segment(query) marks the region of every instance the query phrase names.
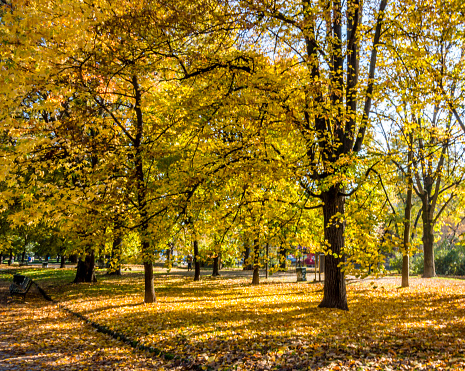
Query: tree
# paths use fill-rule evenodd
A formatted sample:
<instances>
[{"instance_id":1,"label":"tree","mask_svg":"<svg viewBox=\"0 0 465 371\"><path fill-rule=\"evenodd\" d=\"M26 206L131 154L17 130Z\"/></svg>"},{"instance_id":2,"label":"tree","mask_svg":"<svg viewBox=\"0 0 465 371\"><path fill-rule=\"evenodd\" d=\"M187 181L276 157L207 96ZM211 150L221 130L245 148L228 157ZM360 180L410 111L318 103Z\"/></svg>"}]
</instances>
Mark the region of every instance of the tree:
<instances>
[{"instance_id":1,"label":"tree","mask_svg":"<svg viewBox=\"0 0 465 371\"><path fill-rule=\"evenodd\" d=\"M405 10L400 17L396 18L393 36L388 43L385 63L386 71L391 77L388 85L390 88L385 97L388 106L384 111L384 117L389 117L395 122L393 115L399 116L402 122L399 126L399 139L402 138L408 151L407 166L405 170L402 161L393 159L399 170L403 172L408 186L404 236L404 244L408 244L408 229L410 224L409 199L411 203L410 189L414 190L421 202L421 214L423 227L424 277L431 277L435 276L434 259L434 227L443 212L455 195L454 189L463 177L461 167L461 146L457 141L457 133L454 128L452 116L460 124L457 111L452 108L460 98L456 96L461 84L457 62L462 49L455 30L442 22L440 17L455 6L454 2L448 3L438 3L424 1L411 6L404 5ZM412 22L412 26L407 31L404 27L406 21ZM397 113L389 114L389 106L396 108ZM449 73L450 66L454 66L454 73ZM437 203L442 203L440 210L436 209ZM425 24L431 25L425 29Z\"/></svg>"},{"instance_id":2,"label":"tree","mask_svg":"<svg viewBox=\"0 0 465 371\"><path fill-rule=\"evenodd\" d=\"M382 0L376 8L373 3L363 3L364 18L360 1L304 2L300 3L274 1L270 4L263 1L243 2L245 9L249 10L250 18L258 29L266 29L273 39L261 41L264 50L268 44L274 49L263 51L274 56L273 74L281 79L270 77L259 84L270 97L267 109L270 119L275 117L281 126L275 128L284 134L283 127L293 127L284 131L301 137L293 143L302 148L293 148L293 152L301 154L292 167L299 170L293 175L308 194L320 200L323 211L325 240L327 245L324 295L319 306L348 310L344 275L341 269L344 262L344 235L345 223L343 219L346 198L352 194L352 186L348 172L359 160L369 127L369 118L375 85L379 78L375 74L378 52L385 16L387 1ZM289 165L293 157L282 142L275 145L275 156ZM370 48L369 65L363 65L361 54ZM363 101L363 110L358 112L359 101ZM366 73L365 85L362 79L362 72ZM373 32L364 32L370 26ZM284 56L293 55L291 60Z\"/></svg>"}]
</instances>

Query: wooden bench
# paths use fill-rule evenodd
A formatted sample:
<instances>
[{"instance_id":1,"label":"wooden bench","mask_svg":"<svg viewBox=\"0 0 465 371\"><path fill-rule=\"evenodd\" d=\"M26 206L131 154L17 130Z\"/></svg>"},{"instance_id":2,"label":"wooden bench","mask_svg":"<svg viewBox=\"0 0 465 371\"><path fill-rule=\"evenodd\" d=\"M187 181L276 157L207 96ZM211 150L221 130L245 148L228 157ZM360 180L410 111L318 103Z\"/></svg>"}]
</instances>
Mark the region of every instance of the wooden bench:
<instances>
[{"instance_id":1,"label":"wooden bench","mask_svg":"<svg viewBox=\"0 0 465 371\"><path fill-rule=\"evenodd\" d=\"M31 287L33 282L29 277L19 275L15 275L12 283L9 288L10 294L12 296L23 296L23 300L24 300L27 293Z\"/></svg>"}]
</instances>

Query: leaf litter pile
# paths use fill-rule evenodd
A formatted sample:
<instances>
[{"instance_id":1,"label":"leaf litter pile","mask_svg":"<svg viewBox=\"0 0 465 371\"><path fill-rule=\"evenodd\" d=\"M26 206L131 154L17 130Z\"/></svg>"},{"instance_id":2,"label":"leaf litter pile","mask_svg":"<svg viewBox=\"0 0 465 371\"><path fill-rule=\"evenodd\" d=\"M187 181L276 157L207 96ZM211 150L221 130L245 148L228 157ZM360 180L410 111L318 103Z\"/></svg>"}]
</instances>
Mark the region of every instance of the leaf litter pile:
<instances>
[{"instance_id":1,"label":"leaf litter pile","mask_svg":"<svg viewBox=\"0 0 465 371\"><path fill-rule=\"evenodd\" d=\"M465 369L465 281L413 278L409 289L399 289L399 278L386 278L374 281L366 280L347 285L350 312L316 308L322 297L322 284L287 283L274 280L258 286L251 286L248 279L205 279L194 283L190 277L160 275L155 278L157 304L143 304L143 276L135 274L120 277L100 277L98 283L55 287L46 282L48 292L65 307L110 330L124 334L137 344L163 351L163 356L152 355L152 366L146 352L140 357L109 336L95 332L91 327L53 306L43 304L26 307L12 306L18 317L16 324L3 323L2 329L11 325L15 331L25 325L23 317L30 323L22 330L23 338L14 340L29 349L59 341L67 344L70 354L56 356L55 364L70 362L77 364L102 357L109 366L121 359L121 365L115 369L123 369L131 356L134 360L129 369L206 370L303 370L307 369L330 370L394 370ZM90 343L98 344L98 350L85 355L85 348ZM48 329L40 324L46 318Z\"/></svg>"}]
</instances>

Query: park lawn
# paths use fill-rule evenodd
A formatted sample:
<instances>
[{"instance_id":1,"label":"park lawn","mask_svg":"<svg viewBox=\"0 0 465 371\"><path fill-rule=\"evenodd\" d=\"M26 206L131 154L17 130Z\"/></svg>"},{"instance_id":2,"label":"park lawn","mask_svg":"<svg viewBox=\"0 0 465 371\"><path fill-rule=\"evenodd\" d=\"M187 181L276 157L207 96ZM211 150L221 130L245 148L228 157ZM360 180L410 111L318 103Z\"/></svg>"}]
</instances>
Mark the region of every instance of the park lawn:
<instances>
[{"instance_id":1,"label":"park lawn","mask_svg":"<svg viewBox=\"0 0 465 371\"><path fill-rule=\"evenodd\" d=\"M53 275L66 275L63 270L44 270L42 274L31 272L50 295L64 306L109 329L123 334L139 344L162 351L171 366L186 369L255 369L259 370L274 369L284 370L317 369L465 369L465 281L412 278L410 289L399 289L399 277L370 281L351 282L347 287L350 312L316 308L322 297L322 284L296 283L285 283L275 279L267 282L263 279L261 286L250 286L250 280L225 278L204 278L199 282L194 282L189 277L159 274L154 277L158 303L143 304L143 277L141 273L130 273L119 277L99 276L97 284L64 285L62 278L54 285Z\"/></svg>"}]
</instances>

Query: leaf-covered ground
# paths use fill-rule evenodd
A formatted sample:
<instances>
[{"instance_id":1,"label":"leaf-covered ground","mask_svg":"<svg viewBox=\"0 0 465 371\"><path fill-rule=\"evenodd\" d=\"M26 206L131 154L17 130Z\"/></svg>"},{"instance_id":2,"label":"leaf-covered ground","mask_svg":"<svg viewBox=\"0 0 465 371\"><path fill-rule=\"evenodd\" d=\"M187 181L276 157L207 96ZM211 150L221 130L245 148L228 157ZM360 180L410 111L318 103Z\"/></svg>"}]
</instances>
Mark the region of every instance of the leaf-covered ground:
<instances>
[{"instance_id":1,"label":"leaf-covered ground","mask_svg":"<svg viewBox=\"0 0 465 371\"><path fill-rule=\"evenodd\" d=\"M143 276L138 273L127 274L122 277L99 276L98 284L69 285L55 279L53 274L64 275L58 270L39 270L30 273L61 304L97 323L129 337L140 344L162 350L170 360L154 356L153 360L133 358L144 365L133 364L132 369L143 368L149 362L153 362L152 368L222 370L294 370L317 369L326 370L455 369L465 369L465 281L455 280L413 278L409 289L399 289L399 278L387 278L376 280L353 281L348 286L349 312L316 308L322 297L322 284L287 282L283 279L273 278L259 286L250 286L250 279L238 278L203 279L199 282L193 282L191 277L180 275L156 275L155 281L158 303L143 305ZM26 311L32 306L10 305L7 310L18 318L26 316L30 322L39 321L39 326L31 325L38 342L52 347L42 358L59 359L73 356L77 365L85 359L107 357L109 365L119 357L131 357L131 353L127 348L56 308L37 299L37 304L31 314ZM58 342L69 344L69 355L63 356L53 352L52 346ZM102 351L91 350L90 356L83 356L78 345L85 348L91 343L100 344ZM7 321L1 328L22 329L21 320L13 325ZM18 343L28 342L28 330L18 332L24 336ZM2 322L5 316L2 306ZM57 339L55 333L62 334Z\"/></svg>"},{"instance_id":2,"label":"leaf-covered ground","mask_svg":"<svg viewBox=\"0 0 465 371\"><path fill-rule=\"evenodd\" d=\"M39 293L32 289L24 301L7 299L8 287L7 282L0 282L0 370L128 370L158 370L163 367L161 359L148 357L145 353L135 351L127 345L98 332L81 320L58 308L58 306L44 300Z\"/></svg>"}]
</instances>

